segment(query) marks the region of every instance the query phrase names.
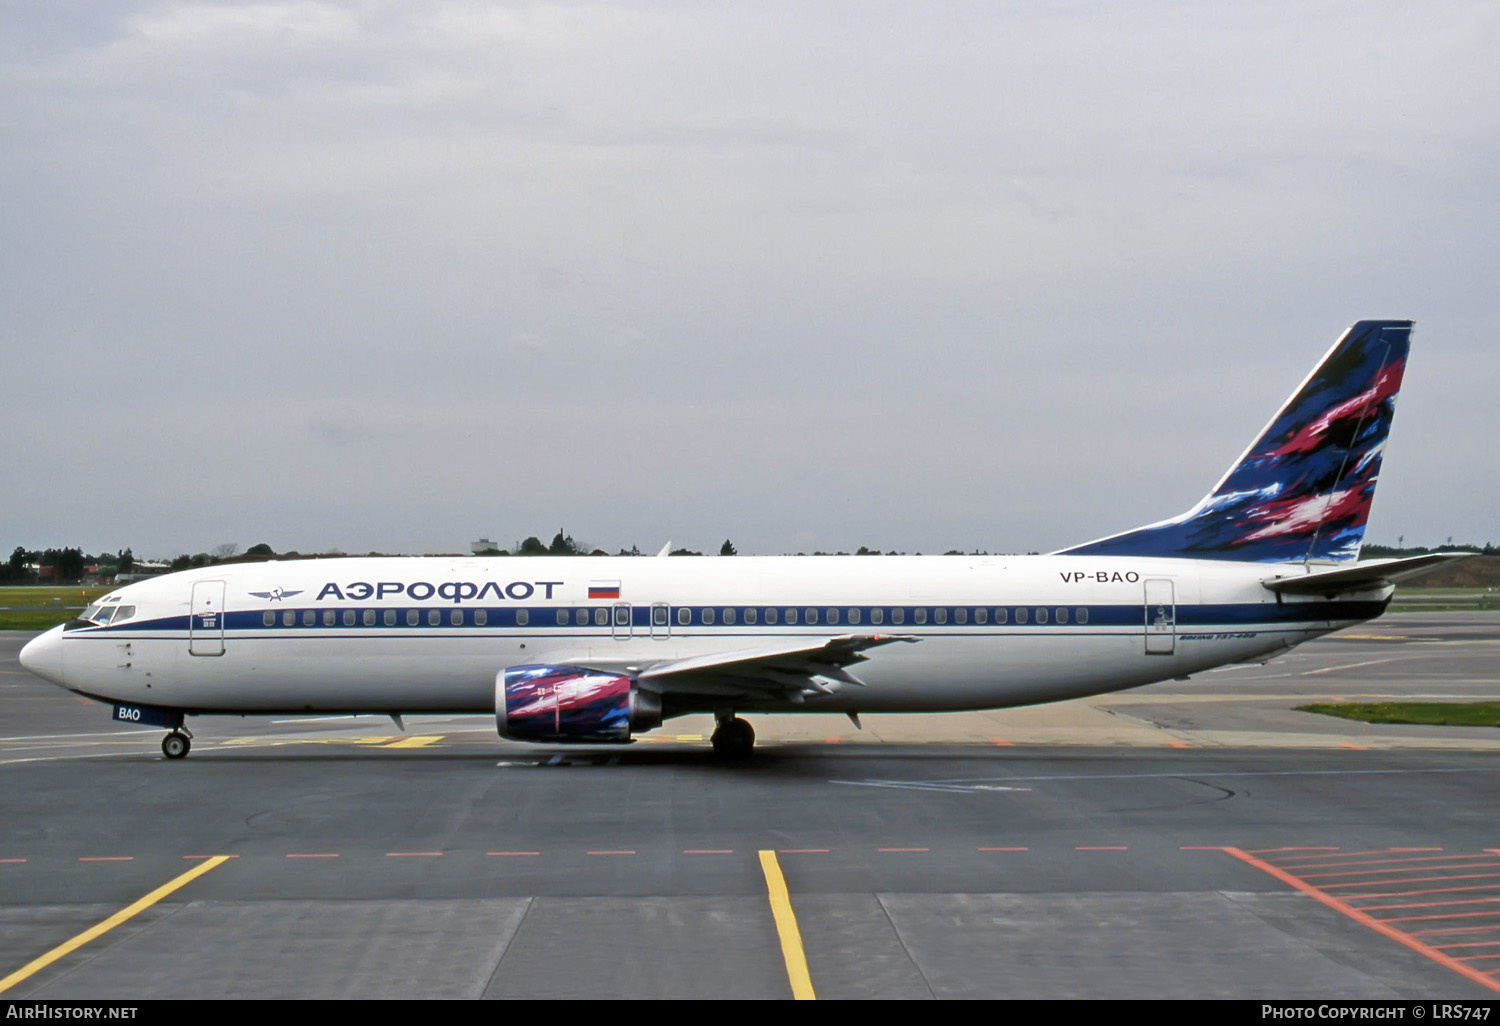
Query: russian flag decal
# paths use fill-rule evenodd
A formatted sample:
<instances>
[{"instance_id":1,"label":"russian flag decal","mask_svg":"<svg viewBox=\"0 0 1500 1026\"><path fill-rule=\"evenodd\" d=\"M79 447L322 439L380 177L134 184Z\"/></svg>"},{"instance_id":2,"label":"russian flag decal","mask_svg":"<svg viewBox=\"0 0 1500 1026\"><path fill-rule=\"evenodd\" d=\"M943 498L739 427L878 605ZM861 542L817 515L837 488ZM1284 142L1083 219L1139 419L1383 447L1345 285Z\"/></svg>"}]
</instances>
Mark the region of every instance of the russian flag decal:
<instances>
[{"instance_id":1,"label":"russian flag decal","mask_svg":"<svg viewBox=\"0 0 1500 1026\"><path fill-rule=\"evenodd\" d=\"M596 581L589 584L588 599L595 600L620 599L620 581Z\"/></svg>"}]
</instances>

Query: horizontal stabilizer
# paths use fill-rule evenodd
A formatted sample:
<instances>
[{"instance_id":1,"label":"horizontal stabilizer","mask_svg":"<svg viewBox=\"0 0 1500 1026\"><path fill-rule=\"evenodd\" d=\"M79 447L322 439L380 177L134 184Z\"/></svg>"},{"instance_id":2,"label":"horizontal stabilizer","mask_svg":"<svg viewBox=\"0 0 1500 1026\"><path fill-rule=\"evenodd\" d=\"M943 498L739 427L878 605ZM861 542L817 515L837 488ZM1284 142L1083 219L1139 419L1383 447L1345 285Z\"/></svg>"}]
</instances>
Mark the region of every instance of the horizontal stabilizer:
<instances>
[{"instance_id":1,"label":"horizontal stabilizer","mask_svg":"<svg viewBox=\"0 0 1500 1026\"><path fill-rule=\"evenodd\" d=\"M1435 553L1402 559L1365 561L1348 568L1302 575L1276 577L1263 580L1264 586L1280 594L1295 595L1334 595L1345 592L1369 590L1413 579L1471 557L1473 553Z\"/></svg>"}]
</instances>

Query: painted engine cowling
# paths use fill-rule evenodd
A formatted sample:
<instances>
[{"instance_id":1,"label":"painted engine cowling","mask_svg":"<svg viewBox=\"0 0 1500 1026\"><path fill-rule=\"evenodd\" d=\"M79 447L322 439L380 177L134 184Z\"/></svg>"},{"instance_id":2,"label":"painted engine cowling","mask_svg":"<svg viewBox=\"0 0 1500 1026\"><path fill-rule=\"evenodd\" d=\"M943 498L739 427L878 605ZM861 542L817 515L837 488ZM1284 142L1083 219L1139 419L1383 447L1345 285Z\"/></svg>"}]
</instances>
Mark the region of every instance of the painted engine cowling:
<instances>
[{"instance_id":1,"label":"painted engine cowling","mask_svg":"<svg viewBox=\"0 0 1500 1026\"><path fill-rule=\"evenodd\" d=\"M660 701L654 694L641 691L630 675L575 666L538 664L508 667L496 676L495 703L498 734L506 739L556 743L629 743L632 729L649 729L660 723Z\"/></svg>"}]
</instances>

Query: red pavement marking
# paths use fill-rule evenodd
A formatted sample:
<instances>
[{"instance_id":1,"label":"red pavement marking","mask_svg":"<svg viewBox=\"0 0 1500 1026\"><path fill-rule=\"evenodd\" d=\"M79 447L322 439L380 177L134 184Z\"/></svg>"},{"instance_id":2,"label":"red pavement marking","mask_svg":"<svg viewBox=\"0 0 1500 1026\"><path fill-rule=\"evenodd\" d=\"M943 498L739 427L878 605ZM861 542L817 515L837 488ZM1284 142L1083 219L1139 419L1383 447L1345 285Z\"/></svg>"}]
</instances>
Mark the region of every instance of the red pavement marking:
<instances>
[{"instance_id":1,"label":"red pavement marking","mask_svg":"<svg viewBox=\"0 0 1500 1026\"><path fill-rule=\"evenodd\" d=\"M1330 854L1303 856L1310 859L1336 858L1408 852L1427 851L1442 851L1442 848L1393 848L1374 850L1352 851L1346 851L1336 848L1298 848L1296 849L1269 849L1265 851L1326 851ZM1481 857L1475 855L1470 857Z\"/></svg>"},{"instance_id":2,"label":"red pavement marking","mask_svg":"<svg viewBox=\"0 0 1500 1026\"><path fill-rule=\"evenodd\" d=\"M1499 994L1499 982L1403 932L1386 924L1391 921L1376 919L1294 875L1236 848L1225 848L1228 854L1270 875L1336 911L1474 981Z\"/></svg>"},{"instance_id":3,"label":"red pavement marking","mask_svg":"<svg viewBox=\"0 0 1500 1026\"><path fill-rule=\"evenodd\" d=\"M1460 860L1483 859L1489 857L1484 855L1426 855L1387 859L1373 859L1345 862L1317 862L1297 863L1281 862L1277 864L1283 868L1315 868L1319 869L1368 865L1380 865L1398 863L1412 863L1416 862L1433 863ZM1431 868L1442 868L1435 866Z\"/></svg>"},{"instance_id":4,"label":"red pavement marking","mask_svg":"<svg viewBox=\"0 0 1500 1026\"><path fill-rule=\"evenodd\" d=\"M1497 883L1448 888L1436 888L1391 892L1351 895L1340 895L1347 900L1362 900L1393 897L1417 896L1429 894L1454 893L1489 890L1500 888L1500 882Z\"/></svg>"},{"instance_id":5,"label":"red pavement marking","mask_svg":"<svg viewBox=\"0 0 1500 1026\"><path fill-rule=\"evenodd\" d=\"M23 858L11 858L7 859L0 859L0 863L12 864L13 863L24 863L28 861Z\"/></svg>"},{"instance_id":6,"label":"red pavement marking","mask_svg":"<svg viewBox=\"0 0 1500 1026\"><path fill-rule=\"evenodd\" d=\"M1494 933L1494 926L1474 926L1472 927L1451 927L1417 931L1412 931L1407 935L1415 937L1445 934L1465 934L1483 932Z\"/></svg>"},{"instance_id":7,"label":"red pavement marking","mask_svg":"<svg viewBox=\"0 0 1500 1026\"><path fill-rule=\"evenodd\" d=\"M991 740L991 744L998 746L1012 746L1013 742L1007 739L999 738L995 738Z\"/></svg>"},{"instance_id":8,"label":"red pavement marking","mask_svg":"<svg viewBox=\"0 0 1500 1026\"><path fill-rule=\"evenodd\" d=\"M1282 847L1266 849L1255 849L1245 850L1247 854L1268 854L1282 852L1318 851L1340 852L1337 847L1328 846L1308 846L1304 847ZM1205 850L1225 850L1221 848L1204 849Z\"/></svg>"},{"instance_id":9,"label":"red pavement marking","mask_svg":"<svg viewBox=\"0 0 1500 1026\"><path fill-rule=\"evenodd\" d=\"M1179 749L1186 749L1192 747L1188 743L1175 740L1164 741L1164 746Z\"/></svg>"},{"instance_id":10,"label":"red pavement marking","mask_svg":"<svg viewBox=\"0 0 1500 1026\"><path fill-rule=\"evenodd\" d=\"M1400 922L1428 921L1448 919L1460 919L1479 918L1490 916L1500 915L1500 910L1480 912L1403 917L1384 917L1378 921L1387 923Z\"/></svg>"},{"instance_id":11,"label":"red pavement marking","mask_svg":"<svg viewBox=\"0 0 1500 1026\"><path fill-rule=\"evenodd\" d=\"M1475 899L1398 904L1370 906L1360 906L1361 910L1369 912L1380 910L1388 910L1414 908L1424 908L1446 906L1459 906L1479 904L1492 904L1496 902L1500 902L1500 898Z\"/></svg>"},{"instance_id":12,"label":"red pavement marking","mask_svg":"<svg viewBox=\"0 0 1500 1026\"><path fill-rule=\"evenodd\" d=\"M1387 885L1397 885L1420 882L1453 881L1475 879L1500 879L1500 874L1492 873L1482 874L1460 874L1438 875L1426 877L1411 877L1404 879L1365 881L1357 881L1340 884L1329 884L1323 885L1324 889L1329 889L1351 887L1363 887Z\"/></svg>"},{"instance_id":13,"label":"red pavement marking","mask_svg":"<svg viewBox=\"0 0 1500 1026\"><path fill-rule=\"evenodd\" d=\"M1321 877L1337 877L1375 875L1386 873L1417 872L1446 868L1439 866L1424 865L1414 866L1405 870L1396 868L1330 873L1307 874L1306 878L1311 879ZM1476 868L1489 868L1500 867L1500 863L1472 864L1452 867L1461 869Z\"/></svg>"}]
</instances>

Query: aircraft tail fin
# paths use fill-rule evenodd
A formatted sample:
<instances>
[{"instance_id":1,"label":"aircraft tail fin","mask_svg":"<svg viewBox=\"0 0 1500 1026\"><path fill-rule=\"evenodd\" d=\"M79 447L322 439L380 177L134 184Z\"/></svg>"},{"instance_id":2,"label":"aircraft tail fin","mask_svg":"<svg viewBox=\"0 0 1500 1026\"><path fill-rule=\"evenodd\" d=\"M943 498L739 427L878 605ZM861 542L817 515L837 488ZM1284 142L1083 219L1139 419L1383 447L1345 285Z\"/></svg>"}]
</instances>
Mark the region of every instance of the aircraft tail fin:
<instances>
[{"instance_id":1,"label":"aircraft tail fin","mask_svg":"<svg viewBox=\"0 0 1500 1026\"><path fill-rule=\"evenodd\" d=\"M1408 320L1360 320L1345 333L1207 497L1178 517L1059 551L1063 554L1178 556L1260 562L1315 561L1343 562L1357 559L1406 362L1413 322Z\"/></svg>"}]
</instances>

